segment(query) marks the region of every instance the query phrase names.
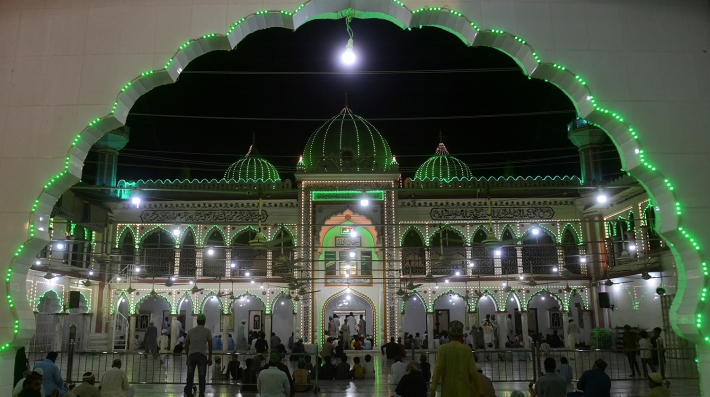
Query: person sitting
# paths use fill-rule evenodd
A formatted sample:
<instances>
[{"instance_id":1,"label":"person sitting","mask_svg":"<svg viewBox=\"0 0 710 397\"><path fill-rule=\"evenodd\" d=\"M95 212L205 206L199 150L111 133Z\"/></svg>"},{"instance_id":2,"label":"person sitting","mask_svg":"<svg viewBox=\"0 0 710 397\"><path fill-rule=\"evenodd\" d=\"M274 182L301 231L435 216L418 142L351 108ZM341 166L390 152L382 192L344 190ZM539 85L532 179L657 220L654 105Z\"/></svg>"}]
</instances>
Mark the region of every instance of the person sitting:
<instances>
[{"instance_id":1,"label":"person sitting","mask_svg":"<svg viewBox=\"0 0 710 397\"><path fill-rule=\"evenodd\" d=\"M653 372L648 375L648 385L651 390L648 395L648 397L668 397L670 396L668 387L664 385L664 380L661 374L656 372Z\"/></svg>"},{"instance_id":2,"label":"person sitting","mask_svg":"<svg viewBox=\"0 0 710 397\"><path fill-rule=\"evenodd\" d=\"M557 332L557 330L553 330L553 334L548 338L548 342L551 348L556 348L562 347L562 344L561 339Z\"/></svg>"},{"instance_id":3,"label":"person sitting","mask_svg":"<svg viewBox=\"0 0 710 397\"><path fill-rule=\"evenodd\" d=\"M40 381L42 379L43 371L42 369L38 368L28 373L18 381L13 390L12 393L13 396L20 393L23 390L25 381L27 379L27 375L34 374L32 375L39 376ZM45 397L44 389L41 385L40 391L41 397Z\"/></svg>"},{"instance_id":4,"label":"person sitting","mask_svg":"<svg viewBox=\"0 0 710 397\"><path fill-rule=\"evenodd\" d=\"M343 356L344 354L344 349L342 345L342 341L338 340L338 342L335 348L335 353L334 357L339 358Z\"/></svg>"},{"instance_id":5,"label":"person sitting","mask_svg":"<svg viewBox=\"0 0 710 397\"><path fill-rule=\"evenodd\" d=\"M543 340L540 346L540 351L543 355L547 353L551 350L551 345L545 340Z\"/></svg>"},{"instance_id":6,"label":"person sitting","mask_svg":"<svg viewBox=\"0 0 710 397\"><path fill-rule=\"evenodd\" d=\"M290 357L290 361L299 361L306 352L305 350L305 346L302 338L300 338L295 342L294 342L292 350L292 353Z\"/></svg>"},{"instance_id":7,"label":"person sitting","mask_svg":"<svg viewBox=\"0 0 710 397\"><path fill-rule=\"evenodd\" d=\"M420 362L419 366L422 373L422 376L427 383L430 381L431 377L431 367L430 363L427 362L427 356L424 352L420 356Z\"/></svg>"},{"instance_id":8,"label":"person sitting","mask_svg":"<svg viewBox=\"0 0 710 397\"><path fill-rule=\"evenodd\" d=\"M60 397L67 393L68 391L65 386L59 369L55 362L58 356L58 353L53 351L48 353L45 360L37 363L32 370L43 369L42 382L45 393L53 394L54 390L59 390L58 394Z\"/></svg>"},{"instance_id":9,"label":"person sitting","mask_svg":"<svg viewBox=\"0 0 710 397\"><path fill-rule=\"evenodd\" d=\"M485 397L496 397L495 390L491 379L484 374L483 373L483 369L480 364L476 364L476 367L481 384L482 388L482 392L481 394Z\"/></svg>"},{"instance_id":10,"label":"person sitting","mask_svg":"<svg viewBox=\"0 0 710 397\"><path fill-rule=\"evenodd\" d=\"M17 392L18 393L13 392L13 397L19 397L17 396L28 397L38 397L42 396L40 390L42 389L43 385L42 375L34 371L27 375L24 379L23 385L21 390ZM46 397L57 397L59 392L56 388L51 395Z\"/></svg>"},{"instance_id":11,"label":"person sitting","mask_svg":"<svg viewBox=\"0 0 710 397\"><path fill-rule=\"evenodd\" d=\"M567 383L563 377L555 373L556 365L555 359L551 357L547 357L544 361L545 374L539 377L534 388L530 390L531 397L564 397L567 390Z\"/></svg>"},{"instance_id":12,"label":"person sitting","mask_svg":"<svg viewBox=\"0 0 710 397\"><path fill-rule=\"evenodd\" d=\"M236 354L232 355L227 367L227 373L231 378L233 380L241 380L243 373L242 369L238 360L238 356Z\"/></svg>"},{"instance_id":13,"label":"person sitting","mask_svg":"<svg viewBox=\"0 0 710 397\"><path fill-rule=\"evenodd\" d=\"M224 380L224 367L222 363L221 357L217 355L217 356L214 357L214 363L212 366L212 382L214 383L218 383Z\"/></svg>"},{"instance_id":14,"label":"person sitting","mask_svg":"<svg viewBox=\"0 0 710 397\"><path fill-rule=\"evenodd\" d=\"M406 397L426 397L427 393L427 388L426 381L424 380L416 362L413 361L406 365L406 374L402 376L397 385L395 391L399 396Z\"/></svg>"},{"instance_id":15,"label":"person sitting","mask_svg":"<svg viewBox=\"0 0 710 397\"><path fill-rule=\"evenodd\" d=\"M365 338L363 345L363 350L372 350L372 341L370 337L368 336L369 337Z\"/></svg>"},{"instance_id":16,"label":"person sitting","mask_svg":"<svg viewBox=\"0 0 710 397\"><path fill-rule=\"evenodd\" d=\"M305 368L306 364L305 360L302 359L298 361L298 368L293 372L294 390L301 392L306 391L310 389L310 372Z\"/></svg>"},{"instance_id":17,"label":"person sitting","mask_svg":"<svg viewBox=\"0 0 710 397\"><path fill-rule=\"evenodd\" d=\"M269 356L269 365L265 366L265 369L260 372L257 381L257 392L262 396L279 396L288 397L293 391L293 384L290 380L290 374L287 368L286 373L275 364L280 363L281 358L277 351L272 351Z\"/></svg>"},{"instance_id":18,"label":"person sitting","mask_svg":"<svg viewBox=\"0 0 710 397\"><path fill-rule=\"evenodd\" d=\"M311 377L311 379L322 379L322 375L323 361L322 357L318 356L316 358L316 364L312 370L310 371Z\"/></svg>"},{"instance_id":19,"label":"person sitting","mask_svg":"<svg viewBox=\"0 0 710 397\"><path fill-rule=\"evenodd\" d=\"M173 352L175 354L182 354L182 353L184 350L184 346L183 342L180 342L174 347Z\"/></svg>"},{"instance_id":20,"label":"person sitting","mask_svg":"<svg viewBox=\"0 0 710 397\"><path fill-rule=\"evenodd\" d=\"M320 356L324 358L327 357L332 357L334 352L334 347L332 343L332 338L328 338L328 340L323 345L320 354Z\"/></svg>"},{"instance_id":21,"label":"person sitting","mask_svg":"<svg viewBox=\"0 0 710 397\"><path fill-rule=\"evenodd\" d=\"M374 377L374 367L372 361L372 356L368 354L366 354L364 358L365 362L361 365L363 365L363 373L365 378L369 378Z\"/></svg>"},{"instance_id":22,"label":"person sitting","mask_svg":"<svg viewBox=\"0 0 710 397\"><path fill-rule=\"evenodd\" d=\"M391 373L390 371L391 377L390 384L398 385L401 379L407 372L408 365L402 362L402 357L398 355L395 359L395 363L391 367Z\"/></svg>"},{"instance_id":23,"label":"person sitting","mask_svg":"<svg viewBox=\"0 0 710 397\"><path fill-rule=\"evenodd\" d=\"M353 350L362 350L362 346L359 339L355 338L354 341L353 346Z\"/></svg>"},{"instance_id":24,"label":"person sitting","mask_svg":"<svg viewBox=\"0 0 710 397\"><path fill-rule=\"evenodd\" d=\"M365 379L364 368L360 363L360 357L354 357L353 362L354 360L354 364L352 368L352 377L355 379Z\"/></svg>"},{"instance_id":25,"label":"person sitting","mask_svg":"<svg viewBox=\"0 0 710 397\"><path fill-rule=\"evenodd\" d=\"M610 397L611 383L610 378L604 371L608 364L602 359L597 359L593 365L592 369L584 372L577 382L577 387L578 391L568 393L566 397Z\"/></svg>"},{"instance_id":26,"label":"person sitting","mask_svg":"<svg viewBox=\"0 0 710 397\"><path fill-rule=\"evenodd\" d=\"M347 362L347 356L344 354L340 357L341 361L336 368L336 375L335 379L342 380L351 379L350 365Z\"/></svg>"},{"instance_id":27,"label":"person sitting","mask_svg":"<svg viewBox=\"0 0 710 397\"><path fill-rule=\"evenodd\" d=\"M573 378L573 372L572 368L568 363L567 357L560 357L560 365L557 366L555 370L556 373L561 376L565 379L567 383L571 382Z\"/></svg>"},{"instance_id":28,"label":"person sitting","mask_svg":"<svg viewBox=\"0 0 710 397\"><path fill-rule=\"evenodd\" d=\"M310 355L306 354L304 357L305 365L305 369L309 371L310 372L312 371L314 367L312 361L312 359Z\"/></svg>"},{"instance_id":29,"label":"person sitting","mask_svg":"<svg viewBox=\"0 0 710 397\"><path fill-rule=\"evenodd\" d=\"M253 359L250 358L245 360L245 368L242 373L242 384L241 391L250 391L252 392L257 390L256 386L256 382L258 374L257 370L253 369L254 366Z\"/></svg>"},{"instance_id":30,"label":"person sitting","mask_svg":"<svg viewBox=\"0 0 710 397\"><path fill-rule=\"evenodd\" d=\"M321 369L319 374L320 378L318 379L327 380L331 380L335 378L336 373L336 369L335 365L331 361L331 357L325 357L324 360L325 361Z\"/></svg>"},{"instance_id":31,"label":"person sitting","mask_svg":"<svg viewBox=\"0 0 710 397\"><path fill-rule=\"evenodd\" d=\"M126 397L126 391L129 390L129 385L128 378L125 372L121 369L122 365L122 361L119 359L114 359L112 363L112 368L103 374L100 387L102 397Z\"/></svg>"}]
</instances>

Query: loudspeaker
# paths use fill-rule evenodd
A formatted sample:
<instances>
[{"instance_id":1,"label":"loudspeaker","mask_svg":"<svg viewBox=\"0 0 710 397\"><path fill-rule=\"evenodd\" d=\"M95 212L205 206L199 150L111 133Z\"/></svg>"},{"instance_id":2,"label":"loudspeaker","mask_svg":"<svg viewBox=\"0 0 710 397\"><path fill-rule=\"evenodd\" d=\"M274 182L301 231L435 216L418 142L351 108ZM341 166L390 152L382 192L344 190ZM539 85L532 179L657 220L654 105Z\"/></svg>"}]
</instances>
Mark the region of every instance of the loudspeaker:
<instances>
[{"instance_id":1,"label":"loudspeaker","mask_svg":"<svg viewBox=\"0 0 710 397\"><path fill-rule=\"evenodd\" d=\"M599 292L598 295L598 299L599 307L602 308L611 308L610 302L609 293L605 292Z\"/></svg>"},{"instance_id":2,"label":"loudspeaker","mask_svg":"<svg viewBox=\"0 0 710 397\"><path fill-rule=\"evenodd\" d=\"M79 308L80 304L80 292L78 291L70 291L69 296L69 308L71 309L75 308Z\"/></svg>"}]
</instances>

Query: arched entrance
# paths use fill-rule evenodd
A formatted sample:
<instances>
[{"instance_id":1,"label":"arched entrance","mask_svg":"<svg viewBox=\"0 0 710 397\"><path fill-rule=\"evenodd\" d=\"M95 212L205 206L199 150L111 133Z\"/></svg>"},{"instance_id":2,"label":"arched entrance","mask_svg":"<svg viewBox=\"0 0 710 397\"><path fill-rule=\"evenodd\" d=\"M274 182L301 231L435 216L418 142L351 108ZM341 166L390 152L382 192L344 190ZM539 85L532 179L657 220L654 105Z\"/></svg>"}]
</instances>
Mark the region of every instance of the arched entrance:
<instances>
[{"instance_id":1,"label":"arched entrance","mask_svg":"<svg viewBox=\"0 0 710 397\"><path fill-rule=\"evenodd\" d=\"M324 311L322 314L323 341L327 338L326 331L329 317L337 315L339 320L335 322L340 328L347 318L347 320L350 330L350 336L357 335L356 326L361 314L366 322L366 335L373 335L373 346L378 343L378 332L380 331L375 329L377 312L371 300L365 295L358 291L348 288L329 297L324 305Z\"/></svg>"},{"instance_id":2,"label":"arched entrance","mask_svg":"<svg viewBox=\"0 0 710 397\"><path fill-rule=\"evenodd\" d=\"M251 294L236 295L232 301L231 309L234 314L234 327L235 331L243 319L247 321L245 331L247 333L246 337L248 338L248 333L253 331L260 332L264 332L264 317L266 308L262 300ZM235 342L236 340L236 336L234 336Z\"/></svg>"},{"instance_id":3,"label":"arched entrance","mask_svg":"<svg viewBox=\"0 0 710 397\"><path fill-rule=\"evenodd\" d=\"M206 315L205 327L211 330L213 336L221 336L223 343L227 340L222 334L221 325L221 320L222 308L220 299L214 294L211 294L203 299L201 313Z\"/></svg>"},{"instance_id":4,"label":"arched entrance","mask_svg":"<svg viewBox=\"0 0 710 397\"><path fill-rule=\"evenodd\" d=\"M463 324L466 324L467 303L459 293L452 290L450 290L436 297L433 303L434 311L434 330L435 334L439 334L443 331L448 331L450 321L459 321Z\"/></svg>"},{"instance_id":5,"label":"arched entrance","mask_svg":"<svg viewBox=\"0 0 710 397\"><path fill-rule=\"evenodd\" d=\"M555 295L546 290L540 290L534 294L529 300L527 307L528 315L528 328L541 335L546 338L550 335L558 334L561 338L564 334L564 325L563 318L564 306L562 301ZM561 346L551 346L554 347L563 347Z\"/></svg>"},{"instance_id":6,"label":"arched entrance","mask_svg":"<svg viewBox=\"0 0 710 397\"><path fill-rule=\"evenodd\" d=\"M192 299L189 294L185 294L179 301L178 306L178 320L182 328L185 333L191 329L193 324L192 320L193 306Z\"/></svg>"},{"instance_id":7,"label":"arched entrance","mask_svg":"<svg viewBox=\"0 0 710 397\"><path fill-rule=\"evenodd\" d=\"M409 297L403 305L404 310L402 315L403 331L415 335L418 333L422 336L427 332L426 303L422 299L420 295L416 294Z\"/></svg>"},{"instance_id":8,"label":"arched entrance","mask_svg":"<svg viewBox=\"0 0 710 397\"><path fill-rule=\"evenodd\" d=\"M288 339L294 332L295 308L290 299L282 295L275 300L274 300L272 308L272 332L276 334L281 340L286 347Z\"/></svg>"}]
</instances>

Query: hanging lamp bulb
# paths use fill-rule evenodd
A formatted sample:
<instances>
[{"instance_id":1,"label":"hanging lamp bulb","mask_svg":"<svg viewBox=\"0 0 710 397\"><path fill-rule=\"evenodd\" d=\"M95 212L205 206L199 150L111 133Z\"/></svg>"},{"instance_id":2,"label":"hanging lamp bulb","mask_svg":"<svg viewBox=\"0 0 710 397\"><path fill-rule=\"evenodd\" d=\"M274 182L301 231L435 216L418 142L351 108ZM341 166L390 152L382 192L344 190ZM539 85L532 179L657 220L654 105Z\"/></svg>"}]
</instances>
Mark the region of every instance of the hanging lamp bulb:
<instances>
[{"instance_id":1,"label":"hanging lamp bulb","mask_svg":"<svg viewBox=\"0 0 710 397\"><path fill-rule=\"evenodd\" d=\"M356 58L353 49L353 40L354 39L350 38L347 43L345 50L341 57L341 59L345 64L349 65L354 63Z\"/></svg>"}]
</instances>

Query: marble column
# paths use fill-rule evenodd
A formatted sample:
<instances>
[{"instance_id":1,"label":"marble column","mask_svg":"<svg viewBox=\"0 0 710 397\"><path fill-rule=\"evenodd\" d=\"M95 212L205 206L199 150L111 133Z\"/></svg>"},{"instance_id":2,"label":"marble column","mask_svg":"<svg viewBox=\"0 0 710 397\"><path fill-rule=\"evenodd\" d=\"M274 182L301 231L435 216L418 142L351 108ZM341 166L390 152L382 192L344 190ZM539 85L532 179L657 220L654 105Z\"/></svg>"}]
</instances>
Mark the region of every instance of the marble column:
<instances>
[{"instance_id":1,"label":"marble column","mask_svg":"<svg viewBox=\"0 0 710 397\"><path fill-rule=\"evenodd\" d=\"M270 343L272 330L272 314L265 314L264 317L263 325L263 329L265 334L265 339L269 344L269 348L271 349Z\"/></svg>"},{"instance_id":2,"label":"marble column","mask_svg":"<svg viewBox=\"0 0 710 397\"><path fill-rule=\"evenodd\" d=\"M522 310L520 311L521 323L521 327L524 340L527 344L527 340L526 336L529 335L528 313L526 310ZM526 346L526 348L531 349L531 346Z\"/></svg>"},{"instance_id":3,"label":"marble column","mask_svg":"<svg viewBox=\"0 0 710 397\"><path fill-rule=\"evenodd\" d=\"M428 345L428 349L433 349L434 330L435 314L434 312L428 312L426 313L427 323Z\"/></svg>"},{"instance_id":4,"label":"marble column","mask_svg":"<svg viewBox=\"0 0 710 397\"><path fill-rule=\"evenodd\" d=\"M296 302L296 310L293 316L294 343L298 339L302 337L302 331L300 326L301 304L300 302ZM317 323L315 327L316 333L317 335L319 330L322 327L320 319L316 319ZM318 340L314 343L322 344L322 341Z\"/></svg>"},{"instance_id":5,"label":"marble column","mask_svg":"<svg viewBox=\"0 0 710 397\"><path fill-rule=\"evenodd\" d=\"M593 322L594 314L592 310L582 310L583 322L584 327L580 329L580 343L582 343L582 338L585 345L591 345L591 332L594 326Z\"/></svg>"},{"instance_id":6,"label":"marble column","mask_svg":"<svg viewBox=\"0 0 710 397\"><path fill-rule=\"evenodd\" d=\"M221 327L220 327L222 335L223 347L224 352L229 350L228 342L230 330L232 327L232 319L231 315L227 314L221 314L220 318L221 322L220 321Z\"/></svg>"},{"instance_id":7,"label":"marble column","mask_svg":"<svg viewBox=\"0 0 710 397\"><path fill-rule=\"evenodd\" d=\"M180 328L180 324L177 318L179 316L176 314L170 314L170 351L172 352L180 335L179 334Z\"/></svg>"},{"instance_id":8,"label":"marble column","mask_svg":"<svg viewBox=\"0 0 710 397\"><path fill-rule=\"evenodd\" d=\"M569 312L565 311L562 312L562 316L563 326L562 331L564 343L564 348L567 349L569 348L568 343L568 328L569 316Z\"/></svg>"},{"instance_id":9,"label":"marble column","mask_svg":"<svg viewBox=\"0 0 710 397\"><path fill-rule=\"evenodd\" d=\"M400 305L401 303L399 299L396 302L397 307L395 308L397 313L397 338L402 337L402 339L404 334L403 321L403 314L404 314L400 309Z\"/></svg>"},{"instance_id":10,"label":"marble column","mask_svg":"<svg viewBox=\"0 0 710 397\"><path fill-rule=\"evenodd\" d=\"M114 347L116 332L115 333L116 323L116 315L115 313L111 315L110 314L108 327L107 331L108 335L108 343L107 350L108 352L112 352L114 351Z\"/></svg>"},{"instance_id":11,"label":"marble column","mask_svg":"<svg viewBox=\"0 0 710 397\"><path fill-rule=\"evenodd\" d=\"M498 326L497 331L498 338L499 344L498 349L505 349L505 343L507 340L507 311L496 311L496 321Z\"/></svg>"},{"instance_id":12,"label":"marble column","mask_svg":"<svg viewBox=\"0 0 710 397\"><path fill-rule=\"evenodd\" d=\"M477 328L476 317L476 313L472 311L467 313L467 322L468 324L466 325L467 329L467 333L471 334L471 329L475 327Z\"/></svg>"},{"instance_id":13,"label":"marble column","mask_svg":"<svg viewBox=\"0 0 710 397\"><path fill-rule=\"evenodd\" d=\"M138 348L135 337L136 333L136 323L138 315L134 314L129 316L129 329L127 345L127 350L137 350Z\"/></svg>"}]
</instances>

